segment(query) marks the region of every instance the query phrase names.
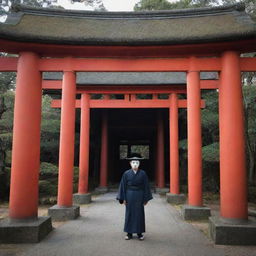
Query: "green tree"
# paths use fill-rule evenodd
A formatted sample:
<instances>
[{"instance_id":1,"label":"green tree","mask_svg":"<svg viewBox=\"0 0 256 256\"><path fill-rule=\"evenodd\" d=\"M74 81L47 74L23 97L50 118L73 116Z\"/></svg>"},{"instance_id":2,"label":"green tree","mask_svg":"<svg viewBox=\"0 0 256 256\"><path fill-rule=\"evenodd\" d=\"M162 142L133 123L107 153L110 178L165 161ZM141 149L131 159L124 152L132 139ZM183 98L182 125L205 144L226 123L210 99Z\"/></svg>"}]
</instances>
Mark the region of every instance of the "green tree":
<instances>
[{"instance_id":1,"label":"green tree","mask_svg":"<svg viewBox=\"0 0 256 256\"><path fill-rule=\"evenodd\" d=\"M174 2L170 2L166 0L142 0L136 4L134 8L135 11L152 10L160 10L177 9L192 8L199 7L203 7L210 6L214 5L218 3L218 0L182 0Z\"/></svg>"},{"instance_id":2,"label":"green tree","mask_svg":"<svg viewBox=\"0 0 256 256\"><path fill-rule=\"evenodd\" d=\"M44 162L48 162L57 164L58 162L59 143L60 121L60 109L55 109L51 108L51 102L52 98L48 95L44 95L42 99L42 111L41 132L41 161Z\"/></svg>"},{"instance_id":3,"label":"green tree","mask_svg":"<svg viewBox=\"0 0 256 256\"><path fill-rule=\"evenodd\" d=\"M10 11L11 7L15 4L20 4L35 7L54 8L64 8L58 5L57 4L57 0L6 0L4 1L0 1L0 13L5 14L6 14ZM94 10L101 11L106 11L106 9L104 5L102 0L70 0L71 3L80 2L85 4L86 5L94 7Z\"/></svg>"},{"instance_id":4,"label":"green tree","mask_svg":"<svg viewBox=\"0 0 256 256\"><path fill-rule=\"evenodd\" d=\"M245 127L246 143L248 174L248 178L249 184L256 184L256 168L255 164L256 160L256 121L255 117L256 113L256 103L255 105L256 97L256 85L248 84L250 85L245 85L243 89L244 101L244 105Z\"/></svg>"},{"instance_id":5,"label":"green tree","mask_svg":"<svg viewBox=\"0 0 256 256\"><path fill-rule=\"evenodd\" d=\"M202 117L201 116L202 124L202 130L204 139L203 142L203 146L211 144L215 142L219 141L219 126L218 122L219 118L218 111L218 92L215 90L212 90L208 91L202 92L202 97L205 101L206 103L206 107L201 111Z\"/></svg>"},{"instance_id":6,"label":"green tree","mask_svg":"<svg viewBox=\"0 0 256 256\"><path fill-rule=\"evenodd\" d=\"M86 5L90 6L94 8L94 10L99 11L107 11L107 10L104 5L103 2L103 0L71 0L71 3L80 2L85 4Z\"/></svg>"},{"instance_id":7,"label":"green tree","mask_svg":"<svg viewBox=\"0 0 256 256\"><path fill-rule=\"evenodd\" d=\"M172 6L172 4L166 0L141 0L141 1L134 5L134 11L143 11L148 10L146 11L157 10L162 10L173 9Z\"/></svg>"},{"instance_id":8,"label":"green tree","mask_svg":"<svg viewBox=\"0 0 256 256\"><path fill-rule=\"evenodd\" d=\"M223 4L231 4L240 3L244 3L246 8L247 13L248 13L254 18L256 18L256 1L254 0L222 0L223 2Z\"/></svg>"},{"instance_id":9,"label":"green tree","mask_svg":"<svg viewBox=\"0 0 256 256\"><path fill-rule=\"evenodd\" d=\"M0 2L0 11L3 13L8 13L13 5L16 4L21 4L36 7L50 7L57 1L45 0L5 0Z\"/></svg>"},{"instance_id":10,"label":"green tree","mask_svg":"<svg viewBox=\"0 0 256 256\"><path fill-rule=\"evenodd\" d=\"M244 3L246 7L246 11L252 15L254 17L255 17L256 11L256 1L254 0L221 0L223 1L215 0L181 0L174 2L170 2L167 0L141 0L134 6L134 10L137 11L156 10L160 10L181 9L188 8L207 7L214 6L231 4L240 3Z\"/></svg>"},{"instance_id":11,"label":"green tree","mask_svg":"<svg viewBox=\"0 0 256 256\"><path fill-rule=\"evenodd\" d=\"M14 99L14 90L13 92L15 81L15 73L9 72L0 72L0 198L3 199L7 196L9 189L10 161L11 163L10 157L11 153L12 141L13 117Z\"/></svg>"}]
</instances>

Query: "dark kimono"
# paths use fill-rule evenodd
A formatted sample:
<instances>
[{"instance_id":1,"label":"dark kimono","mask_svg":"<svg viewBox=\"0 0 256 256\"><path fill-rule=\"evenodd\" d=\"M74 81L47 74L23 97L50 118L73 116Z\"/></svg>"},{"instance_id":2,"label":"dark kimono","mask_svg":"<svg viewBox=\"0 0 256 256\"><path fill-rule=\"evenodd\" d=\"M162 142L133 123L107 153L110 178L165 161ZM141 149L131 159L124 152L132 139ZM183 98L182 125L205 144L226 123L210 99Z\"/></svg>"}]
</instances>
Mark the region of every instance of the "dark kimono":
<instances>
[{"instance_id":1,"label":"dark kimono","mask_svg":"<svg viewBox=\"0 0 256 256\"><path fill-rule=\"evenodd\" d=\"M125 217L124 232L131 233L141 233L145 232L145 222L144 203L152 199L153 199L151 192L147 175L144 171L139 169L136 173L131 169L124 172L119 186L118 194L116 198L121 204L125 199L127 203L126 206Z\"/></svg>"}]
</instances>

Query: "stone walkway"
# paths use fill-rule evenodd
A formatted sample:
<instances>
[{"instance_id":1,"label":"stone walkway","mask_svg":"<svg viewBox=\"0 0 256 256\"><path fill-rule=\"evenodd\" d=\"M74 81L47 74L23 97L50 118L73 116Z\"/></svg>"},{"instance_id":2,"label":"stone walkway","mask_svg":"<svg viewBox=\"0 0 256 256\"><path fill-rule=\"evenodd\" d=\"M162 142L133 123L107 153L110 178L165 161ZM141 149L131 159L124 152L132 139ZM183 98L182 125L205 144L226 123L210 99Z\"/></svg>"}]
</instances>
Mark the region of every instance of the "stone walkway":
<instances>
[{"instance_id":1,"label":"stone walkway","mask_svg":"<svg viewBox=\"0 0 256 256\"><path fill-rule=\"evenodd\" d=\"M153 193L154 199L150 201L145 208L146 220L146 226L145 241L140 241L136 238L128 241L124 240L125 233L123 231L125 207L115 200L116 193L112 192L103 195L97 196L90 205L85 205L81 207L81 215L78 219L66 222L53 230L44 240L37 244L2 245L0 248L0 255L9 256L13 255L22 256L98 256L104 255L109 256L185 256L226 256L228 247L222 246L215 246L202 232L192 225L182 220L177 210L172 206L166 203L165 198ZM256 255L250 249L250 256ZM243 256L248 255L239 253L238 256ZM232 255L236 255L232 251Z\"/></svg>"}]
</instances>

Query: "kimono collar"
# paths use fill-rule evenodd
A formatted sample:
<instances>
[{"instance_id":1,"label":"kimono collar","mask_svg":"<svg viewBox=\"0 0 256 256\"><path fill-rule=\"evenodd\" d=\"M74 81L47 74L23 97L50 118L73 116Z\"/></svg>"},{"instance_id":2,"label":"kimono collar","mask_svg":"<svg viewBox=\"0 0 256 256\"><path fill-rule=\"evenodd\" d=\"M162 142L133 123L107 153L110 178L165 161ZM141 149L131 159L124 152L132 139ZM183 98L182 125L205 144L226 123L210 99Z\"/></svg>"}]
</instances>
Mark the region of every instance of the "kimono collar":
<instances>
[{"instance_id":1,"label":"kimono collar","mask_svg":"<svg viewBox=\"0 0 256 256\"><path fill-rule=\"evenodd\" d=\"M139 169L136 171L133 170L133 169L129 169L134 173L134 171L136 175L138 171L139 173L140 169Z\"/></svg>"}]
</instances>

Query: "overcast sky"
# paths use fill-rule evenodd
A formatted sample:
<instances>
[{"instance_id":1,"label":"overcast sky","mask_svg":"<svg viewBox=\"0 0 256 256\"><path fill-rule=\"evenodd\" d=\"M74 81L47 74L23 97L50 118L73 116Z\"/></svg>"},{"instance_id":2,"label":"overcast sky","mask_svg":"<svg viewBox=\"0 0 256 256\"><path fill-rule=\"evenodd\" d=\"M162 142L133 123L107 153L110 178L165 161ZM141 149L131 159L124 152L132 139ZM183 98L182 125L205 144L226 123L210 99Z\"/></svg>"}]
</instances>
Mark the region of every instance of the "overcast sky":
<instances>
[{"instance_id":1,"label":"overcast sky","mask_svg":"<svg viewBox=\"0 0 256 256\"><path fill-rule=\"evenodd\" d=\"M103 0L104 5L108 11L133 11L133 8L136 3L140 1L141 0ZM62 6L67 9L87 10L93 10L93 8L89 6L87 6L83 3L76 3L72 4L71 5L70 0L57 0L57 4ZM175 2L178 0L167 0L167 1L171 2ZM219 3L222 3L222 0L218 0ZM239 0L235 0L237 1Z\"/></svg>"},{"instance_id":2,"label":"overcast sky","mask_svg":"<svg viewBox=\"0 0 256 256\"><path fill-rule=\"evenodd\" d=\"M140 0L103 0L104 5L108 11L133 11L133 9L134 5ZM91 10L93 8L91 8L87 6L86 7L84 3L76 3L72 4L71 5L70 0L57 0L59 6L60 5L64 7L64 8L69 9Z\"/></svg>"},{"instance_id":3,"label":"overcast sky","mask_svg":"<svg viewBox=\"0 0 256 256\"><path fill-rule=\"evenodd\" d=\"M134 6L140 0L103 0L104 4L107 9L107 10L112 11L132 11Z\"/></svg>"}]
</instances>

